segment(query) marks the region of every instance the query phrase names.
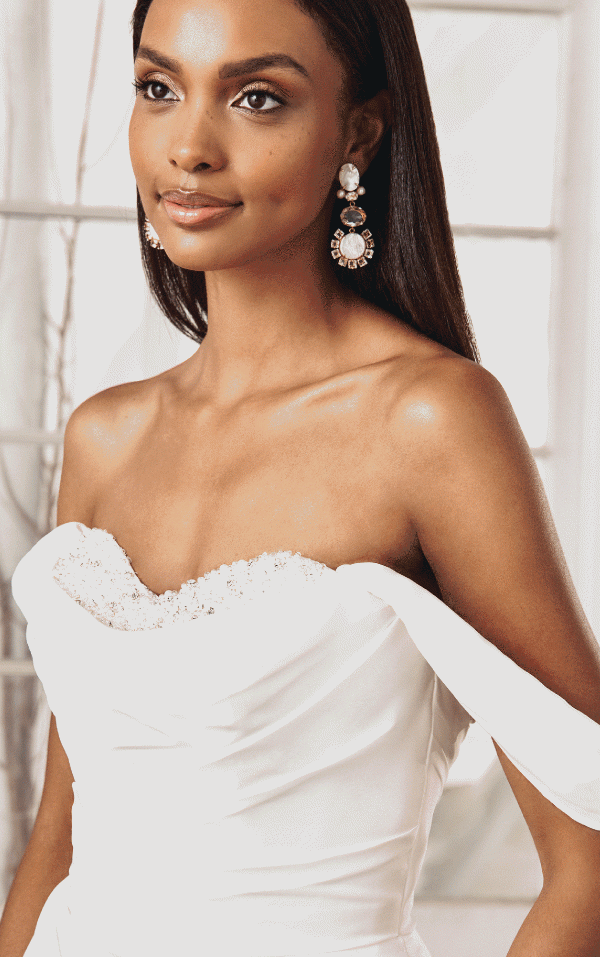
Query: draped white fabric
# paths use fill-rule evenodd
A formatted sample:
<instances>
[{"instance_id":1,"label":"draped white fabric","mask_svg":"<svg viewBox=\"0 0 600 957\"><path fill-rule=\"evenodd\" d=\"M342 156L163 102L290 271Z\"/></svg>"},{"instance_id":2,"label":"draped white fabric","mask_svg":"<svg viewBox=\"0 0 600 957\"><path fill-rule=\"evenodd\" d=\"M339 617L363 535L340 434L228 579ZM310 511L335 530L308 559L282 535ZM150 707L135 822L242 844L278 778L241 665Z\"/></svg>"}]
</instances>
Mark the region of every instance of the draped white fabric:
<instances>
[{"instance_id":1,"label":"draped white fabric","mask_svg":"<svg viewBox=\"0 0 600 957\"><path fill-rule=\"evenodd\" d=\"M228 603L188 621L178 616L156 627L124 631L93 615L85 606L90 597L73 598L54 580L53 569L70 553L81 536L88 539L86 562L93 568L95 539L86 527L72 521L51 531L22 558L12 579L14 597L28 620L27 639L74 774L73 861L70 873L47 900L26 957L127 957L210 952L215 957L319 957L340 951L358 957L429 957L411 912L434 810L468 724L476 717L545 796L572 817L600 830L600 727L504 655L428 591L383 565L357 562L334 570L305 558L320 571L312 577L288 555L265 581L267 564L220 566L227 583L243 582ZM204 608L223 593L218 574L198 581ZM123 574L116 541L113 556L101 551L103 565L113 568L113 592ZM115 596L103 597L105 618Z\"/></svg>"}]
</instances>

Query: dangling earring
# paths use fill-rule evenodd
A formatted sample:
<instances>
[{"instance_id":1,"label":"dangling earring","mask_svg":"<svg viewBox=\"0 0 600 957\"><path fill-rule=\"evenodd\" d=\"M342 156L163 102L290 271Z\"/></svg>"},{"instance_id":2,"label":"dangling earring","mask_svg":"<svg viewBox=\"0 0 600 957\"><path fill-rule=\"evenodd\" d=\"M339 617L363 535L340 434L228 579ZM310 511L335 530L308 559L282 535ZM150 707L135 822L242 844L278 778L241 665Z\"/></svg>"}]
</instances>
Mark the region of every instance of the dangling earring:
<instances>
[{"instance_id":1,"label":"dangling earring","mask_svg":"<svg viewBox=\"0 0 600 957\"><path fill-rule=\"evenodd\" d=\"M337 197L349 201L350 205L344 208L340 214L340 218L343 224L349 227L350 232L345 234L340 228L334 233L335 238L331 240L331 253L333 258L337 260L339 265L353 269L367 265L367 260L373 257L374 242L368 229L363 230L360 235L354 231L357 226L361 226L366 221L366 214L362 208L355 205L355 199L365 194L365 188L359 185L359 171L353 163L346 163L341 166L338 177L343 188L337 191Z\"/></svg>"},{"instance_id":2,"label":"dangling earring","mask_svg":"<svg viewBox=\"0 0 600 957\"><path fill-rule=\"evenodd\" d=\"M153 248L158 249L164 249L157 234L147 218L145 218L144 231L145 236L147 241Z\"/></svg>"}]
</instances>

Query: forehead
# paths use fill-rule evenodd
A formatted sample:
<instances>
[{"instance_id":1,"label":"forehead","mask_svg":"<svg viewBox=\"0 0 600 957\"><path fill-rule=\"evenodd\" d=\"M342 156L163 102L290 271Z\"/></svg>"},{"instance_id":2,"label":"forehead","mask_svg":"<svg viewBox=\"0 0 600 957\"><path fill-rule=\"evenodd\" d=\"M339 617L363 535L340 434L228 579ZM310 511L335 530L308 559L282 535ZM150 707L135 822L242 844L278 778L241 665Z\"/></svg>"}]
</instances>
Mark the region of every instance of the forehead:
<instances>
[{"instance_id":1,"label":"forehead","mask_svg":"<svg viewBox=\"0 0 600 957\"><path fill-rule=\"evenodd\" d=\"M300 10L292 0L189 0L153 0L148 12L142 34L142 43L178 60L187 66L208 69L217 67L220 62L268 53L284 53L299 61L320 84L328 80L336 84L342 73L342 66L328 49L317 21Z\"/></svg>"}]
</instances>

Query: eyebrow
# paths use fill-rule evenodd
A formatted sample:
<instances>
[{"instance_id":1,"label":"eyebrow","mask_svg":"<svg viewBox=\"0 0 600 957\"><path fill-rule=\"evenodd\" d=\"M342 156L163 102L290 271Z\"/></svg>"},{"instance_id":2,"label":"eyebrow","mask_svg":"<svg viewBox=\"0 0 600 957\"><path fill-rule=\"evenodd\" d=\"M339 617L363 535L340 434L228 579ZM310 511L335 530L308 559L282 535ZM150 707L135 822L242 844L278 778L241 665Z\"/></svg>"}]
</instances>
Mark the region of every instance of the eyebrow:
<instances>
[{"instance_id":1,"label":"eyebrow","mask_svg":"<svg viewBox=\"0 0 600 957\"><path fill-rule=\"evenodd\" d=\"M294 71L310 79L310 75L304 66L287 54L273 53L252 57L237 61L227 62L220 67L218 73L219 79L224 79L246 75L268 67L277 67ZM172 73L181 73L181 66L178 61L146 46L140 46L137 52L136 59L143 58Z\"/></svg>"}]
</instances>

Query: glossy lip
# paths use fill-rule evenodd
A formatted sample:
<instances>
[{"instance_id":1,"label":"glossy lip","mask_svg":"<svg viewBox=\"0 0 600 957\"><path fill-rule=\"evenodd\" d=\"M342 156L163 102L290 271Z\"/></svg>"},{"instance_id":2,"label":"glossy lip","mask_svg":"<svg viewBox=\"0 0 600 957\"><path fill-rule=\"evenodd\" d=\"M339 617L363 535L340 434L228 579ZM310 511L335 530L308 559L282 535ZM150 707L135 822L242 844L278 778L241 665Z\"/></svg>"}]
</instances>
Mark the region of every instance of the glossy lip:
<instances>
[{"instance_id":1,"label":"glossy lip","mask_svg":"<svg viewBox=\"0 0 600 957\"><path fill-rule=\"evenodd\" d=\"M167 199L163 195L162 200L165 211L171 220L179 225L188 226L193 226L210 219L221 218L225 215L233 210L238 208L242 204L231 205L231 204L215 206L188 206L173 202Z\"/></svg>"},{"instance_id":2,"label":"glossy lip","mask_svg":"<svg viewBox=\"0 0 600 957\"><path fill-rule=\"evenodd\" d=\"M175 189L162 192L162 198L182 206L193 207L209 206L214 207L240 205L210 194L205 194L200 191Z\"/></svg>"}]
</instances>

